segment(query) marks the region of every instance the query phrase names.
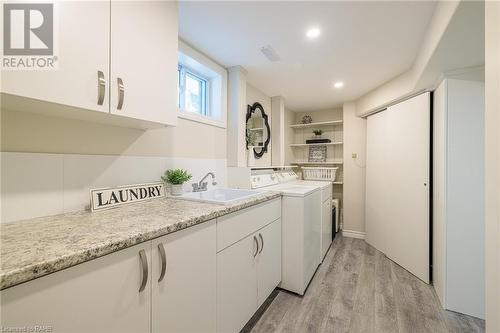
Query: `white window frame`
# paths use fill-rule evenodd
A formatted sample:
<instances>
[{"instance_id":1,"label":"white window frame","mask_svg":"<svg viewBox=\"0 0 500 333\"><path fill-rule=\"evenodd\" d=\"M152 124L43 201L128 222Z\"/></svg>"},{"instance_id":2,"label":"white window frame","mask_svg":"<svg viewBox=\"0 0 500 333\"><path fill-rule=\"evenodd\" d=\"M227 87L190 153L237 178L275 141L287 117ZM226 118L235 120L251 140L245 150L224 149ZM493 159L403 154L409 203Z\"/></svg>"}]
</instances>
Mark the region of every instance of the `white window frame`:
<instances>
[{"instance_id":1,"label":"white window frame","mask_svg":"<svg viewBox=\"0 0 500 333\"><path fill-rule=\"evenodd\" d=\"M182 64L178 64L179 79L178 106L181 110L198 115L207 117L211 117L210 101L209 103L210 95L210 79L203 76L192 69ZM194 112L185 110L185 85L185 81L187 74L197 79L202 82L202 94L201 113Z\"/></svg>"},{"instance_id":2,"label":"white window frame","mask_svg":"<svg viewBox=\"0 0 500 333\"><path fill-rule=\"evenodd\" d=\"M180 40L179 41L179 68L186 71L199 78L205 81L206 92L205 101L205 115L183 110L184 96L179 93L179 108L178 117L214 126L225 128L227 127L227 70L207 57ZM184 89L180 89L180 93L184 93ZM181 72L181 78L183 77Z\"/></svg>"}]
</instances>

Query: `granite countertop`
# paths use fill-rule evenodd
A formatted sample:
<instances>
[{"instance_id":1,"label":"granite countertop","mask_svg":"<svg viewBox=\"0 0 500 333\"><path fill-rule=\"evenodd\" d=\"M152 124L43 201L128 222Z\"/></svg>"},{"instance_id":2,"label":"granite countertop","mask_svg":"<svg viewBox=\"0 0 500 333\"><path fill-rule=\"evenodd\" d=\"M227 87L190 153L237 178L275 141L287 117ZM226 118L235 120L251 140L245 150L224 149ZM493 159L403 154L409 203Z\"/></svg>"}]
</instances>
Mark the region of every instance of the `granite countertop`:
<instances>
[{"instance_id":1,"label":"granite countertop","mask_svg":"<svg viewBox=\"0 0 500 333\"><path fill-rule=\"evenodd\" d=\"M4 289L96 258L200 223L279 197L279 192L269 191L225 205L206 203L169 198L160 198L113 209L93 213L86 211L71 213L1 224L0 265L0 289Z\"/></svg>"}]
</instances>

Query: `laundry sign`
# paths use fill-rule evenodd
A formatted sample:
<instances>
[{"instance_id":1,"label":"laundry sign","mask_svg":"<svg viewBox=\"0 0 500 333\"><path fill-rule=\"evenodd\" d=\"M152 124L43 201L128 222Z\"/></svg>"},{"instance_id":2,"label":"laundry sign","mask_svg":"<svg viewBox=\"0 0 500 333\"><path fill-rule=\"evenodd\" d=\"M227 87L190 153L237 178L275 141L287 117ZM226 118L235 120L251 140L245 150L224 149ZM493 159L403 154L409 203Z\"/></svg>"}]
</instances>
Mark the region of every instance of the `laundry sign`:
<instances>
[{"instance_id":1,"label":"laundry sign","mask_svg":"<svg viewBox=\"0 0 500 333\"><path fill-rule=\"evenodd\" d=\"M122 187L94 189L90 190L91 211L96 211L113 208L115 207L165 196L164 183L160 182L155 183L141 184L122 186Z\"/></svg>"}]
</instances>

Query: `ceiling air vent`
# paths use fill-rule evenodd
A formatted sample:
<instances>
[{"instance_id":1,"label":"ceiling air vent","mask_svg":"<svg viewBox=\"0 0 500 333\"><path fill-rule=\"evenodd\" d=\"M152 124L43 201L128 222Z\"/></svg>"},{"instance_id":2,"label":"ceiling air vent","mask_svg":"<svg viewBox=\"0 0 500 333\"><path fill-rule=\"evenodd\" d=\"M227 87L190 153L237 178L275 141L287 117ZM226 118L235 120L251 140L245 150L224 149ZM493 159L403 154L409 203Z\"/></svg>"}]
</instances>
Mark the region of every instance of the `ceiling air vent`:
<instances>
[{"instance_id":1,"label":"ceiling air vent","mask_svg":"<svg viewBox=\"0 0 500 333\"><path fill-rule=\"evenodd\" d=\"M274 62L280 61L280 57L277 53L270 45L267 45L260 48L261 51L264 55L269 61Z\"/></svg>"}]
</instances>

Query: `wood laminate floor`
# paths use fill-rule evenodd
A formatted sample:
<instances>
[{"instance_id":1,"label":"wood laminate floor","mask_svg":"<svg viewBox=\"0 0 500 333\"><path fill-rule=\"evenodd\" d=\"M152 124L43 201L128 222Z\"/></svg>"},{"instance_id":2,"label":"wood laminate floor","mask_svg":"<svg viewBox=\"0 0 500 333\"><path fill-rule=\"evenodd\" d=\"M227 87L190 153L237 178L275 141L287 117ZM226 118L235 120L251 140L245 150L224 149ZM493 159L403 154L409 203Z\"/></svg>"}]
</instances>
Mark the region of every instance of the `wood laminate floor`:
<instances>
[{"instance_id":1,"label":"wood laminate floor","mask_svg":"<svg viewBox=\"0 0 500 333\"><path fill-rule=\"evenodd\" d=\"M337 236L322 265L321 264L303 297L285 291L279 290L265 312L249 323L244 330L255 333L268 332L401 332L430 332L434 333L445 332L484 332L484 321L473 317L442 310L432 286L427 285L387 258L381 253L362 240Z\"/></svg>"}]
</instances>

